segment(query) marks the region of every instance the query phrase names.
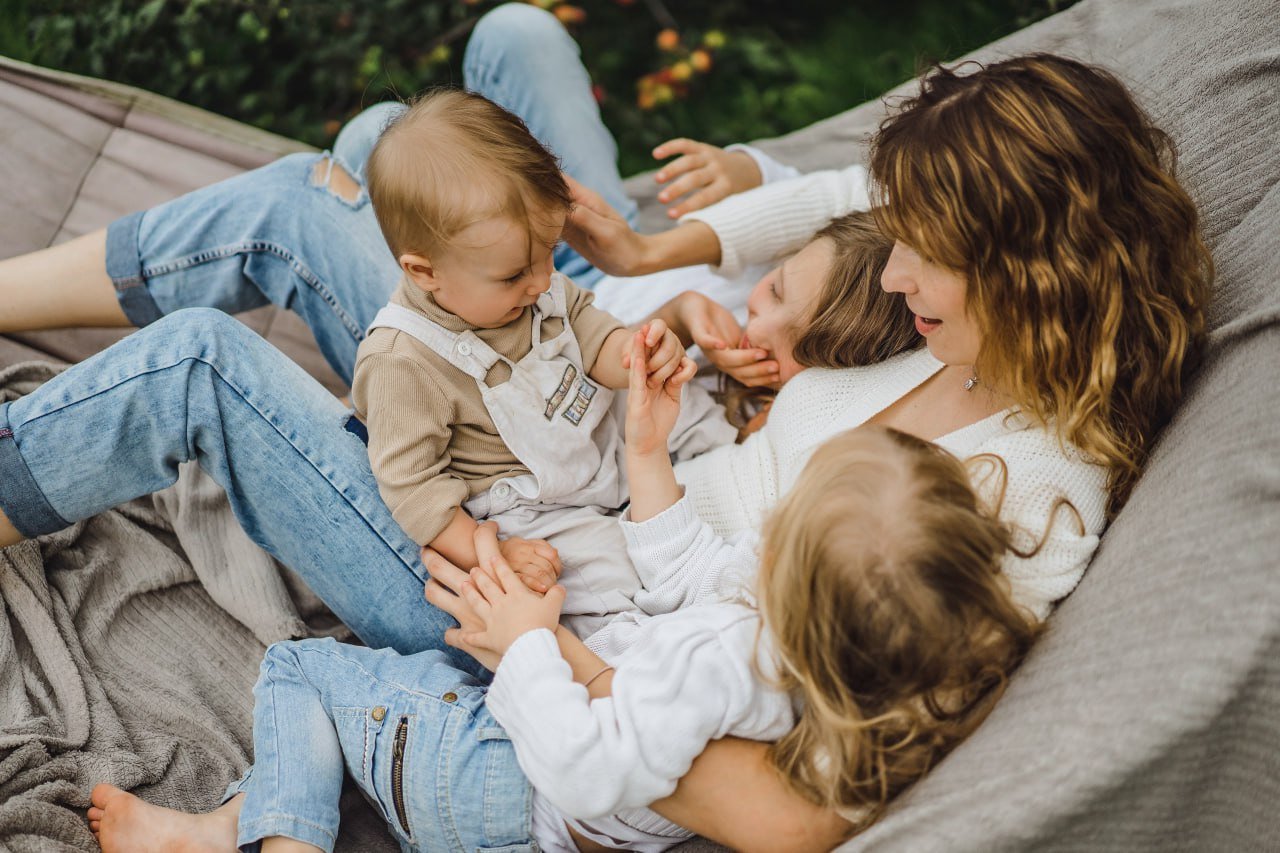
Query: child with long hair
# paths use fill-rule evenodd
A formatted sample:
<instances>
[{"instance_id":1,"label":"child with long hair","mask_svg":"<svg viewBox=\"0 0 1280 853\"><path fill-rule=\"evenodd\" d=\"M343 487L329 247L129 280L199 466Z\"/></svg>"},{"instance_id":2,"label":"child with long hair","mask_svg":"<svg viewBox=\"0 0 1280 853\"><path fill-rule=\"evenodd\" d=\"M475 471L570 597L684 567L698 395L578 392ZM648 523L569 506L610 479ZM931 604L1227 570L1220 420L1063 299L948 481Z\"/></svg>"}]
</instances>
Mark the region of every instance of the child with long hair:
<instances>
[{"instance_id":1,"label":"child with long hair","mask_svg":"<svg viewBox=\"0 0 1280 853\"><path fill-rule=\"evenodd\" d=\"M761 542L726 543L696 519L675 482L666 447L690 364L657 389L648 387L643 332L632 345L627 462L634 497L624 532L632 559L646 580L677 570L692 578L709 578L705 597L687 610L646 619L629 651L606 663L558 626L565 591L557 585L544 596L529 589L503 560L492 524L481 525L475 542L482 563L459 588L470 628L453 638L496 672L489 688L451 666L438 650L411 656L318 640L281 643L269 648L255 693L254 766L231 793L241 792L238 843L241 848L307 845L331 851L337 833L337 803L345 768L384 814L405 849L438 850L504 846L570 852L584 839L621 849L660 850L690 835L644 807L669 793L709 741L729 735L774 742L771 758L793 788L816 803L853 810L867 826L893 796L916 780L981 722L1037 634L1034 619L1013 604L998 569L1009 540L1004 529L974 494L964 464L931 444L892 430L868 426L839 435L820 448L767 524Z\"/></svg>"},{"instance_id":2,"label":"child with long hair","mask_svg":"<svg viewBox=\"0 0 1280 853\"><path fill-rule=\"evenodd\" d=\"M699 346L712 366L719 370L719 398L731 423L740 429L739 440L763 426L768 409L781 386L801 370L812 367L838 369L877 364L921 344L909 310L901 299L884 291L879 281L894 245L880 230L871 211L853 211L830 220L799 250L760 278L748 294L746 326L740 326L732 311L695 289L683 292L660 307L650 318L663 321L685 347Z\"/></svg>"}]
</instances>

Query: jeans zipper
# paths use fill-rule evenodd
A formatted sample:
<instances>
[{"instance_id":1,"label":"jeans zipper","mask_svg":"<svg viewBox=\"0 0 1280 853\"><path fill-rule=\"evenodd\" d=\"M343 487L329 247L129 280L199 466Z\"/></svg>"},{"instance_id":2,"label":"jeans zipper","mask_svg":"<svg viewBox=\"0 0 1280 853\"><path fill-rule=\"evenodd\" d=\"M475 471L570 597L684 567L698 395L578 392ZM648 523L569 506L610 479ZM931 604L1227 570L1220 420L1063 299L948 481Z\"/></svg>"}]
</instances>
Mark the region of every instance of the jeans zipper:
<instances>
[{"instance_id":1,"label":"jeans zipper","mask_svg":"<svg viewBox=\"0 0 1280 853\"><path fill-rule=\"evenodd\" d=\"M402 716L399 721L394 740L392 774L392 792L393 802L397 817L401 827L406 836L411 836L404 799L403 782L403 762L409 721L407 716Z\"/></svg>"}]
</instances>

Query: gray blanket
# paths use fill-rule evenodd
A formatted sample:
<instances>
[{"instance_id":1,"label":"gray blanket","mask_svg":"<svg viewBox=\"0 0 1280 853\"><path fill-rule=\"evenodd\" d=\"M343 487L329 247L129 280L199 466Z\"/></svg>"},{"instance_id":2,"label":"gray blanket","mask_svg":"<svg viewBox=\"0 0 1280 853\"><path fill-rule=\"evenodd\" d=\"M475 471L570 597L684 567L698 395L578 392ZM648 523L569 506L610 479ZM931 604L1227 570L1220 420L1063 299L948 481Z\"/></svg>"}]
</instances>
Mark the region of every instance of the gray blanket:
<instances>
[{"instance_id":1,"label":"gray blanket","mask_svg":"<svg viewBox=\"0 0 1280 853\"><path fill-rule=\"evenodd\" d=\"M316 633L350 637L315 598L246 537L235 520L220 488L194 466L184 466L176 485L39 540L0 551L0 597L7 617L0 624L0 849L18 851L97 850L83 817L92 785L106 781L133 790L151 802L197 811L216 807L223 787L246 769L251 753L250 729L256 662L269 642ZM393 849L374 816L349 797L351 819L344 821L345 850ZM0 401L27 393L55 372L51 365L23 364L0 371Z\"/></svg>"}]
</instances>

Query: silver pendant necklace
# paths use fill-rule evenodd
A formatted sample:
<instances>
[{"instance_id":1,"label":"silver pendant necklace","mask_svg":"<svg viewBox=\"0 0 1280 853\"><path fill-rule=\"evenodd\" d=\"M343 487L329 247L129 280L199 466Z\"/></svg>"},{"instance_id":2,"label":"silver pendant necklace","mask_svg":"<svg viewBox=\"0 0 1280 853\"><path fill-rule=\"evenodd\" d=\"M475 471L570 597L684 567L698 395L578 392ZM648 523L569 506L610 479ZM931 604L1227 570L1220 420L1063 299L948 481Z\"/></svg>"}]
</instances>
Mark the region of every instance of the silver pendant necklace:
<instances>
[{"instance_id":1,"label":"silver pendant necklace","mask_svg":"<svg viewBox=\"0 0 1280 853\"><path fill-rule=\"evenodd\" d=\"M965 380L963 388L966 392L970 392L979 383L979 379L976 374Z\"/></svg>"}]
</instances>

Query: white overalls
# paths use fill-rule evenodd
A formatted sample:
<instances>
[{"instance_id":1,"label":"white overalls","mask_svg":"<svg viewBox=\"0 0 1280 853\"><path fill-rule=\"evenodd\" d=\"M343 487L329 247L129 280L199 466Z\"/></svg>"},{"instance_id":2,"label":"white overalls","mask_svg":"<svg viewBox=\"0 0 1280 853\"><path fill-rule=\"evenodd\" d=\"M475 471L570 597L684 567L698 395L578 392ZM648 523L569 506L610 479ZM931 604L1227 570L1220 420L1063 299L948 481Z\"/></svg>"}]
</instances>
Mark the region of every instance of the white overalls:
<instances>
[{"instance_id":1,"label":"white overalls","mask_svg":"<svg viewBox=\"0 0 1280 853\"><path fill-rule=\"evenodd\" d=\"M452 332L413 310L392 303L380 310L369 330L386 326L409 334L474 379L502 440L530 472L507 477L462 505L473 518L495 520L502 535L546 540L558 550L564 570L560 580L567 593L564 609L566 627L585 637L606 623L613 614L636 609L631 598L640 586L617 521L617 512L627 498L620 423L610 411L615 392L596 384L586 375L578 341L568 321L563 275L554 273L549 290L538 298L533 310L531 351L517 363L503 357L471 331ZM491 387L485 381L490 370L501 359L512 370L509 380ZM561 317L565 329L551 340L542 340L543 319Z\"/></svg>"}]
</instances>

